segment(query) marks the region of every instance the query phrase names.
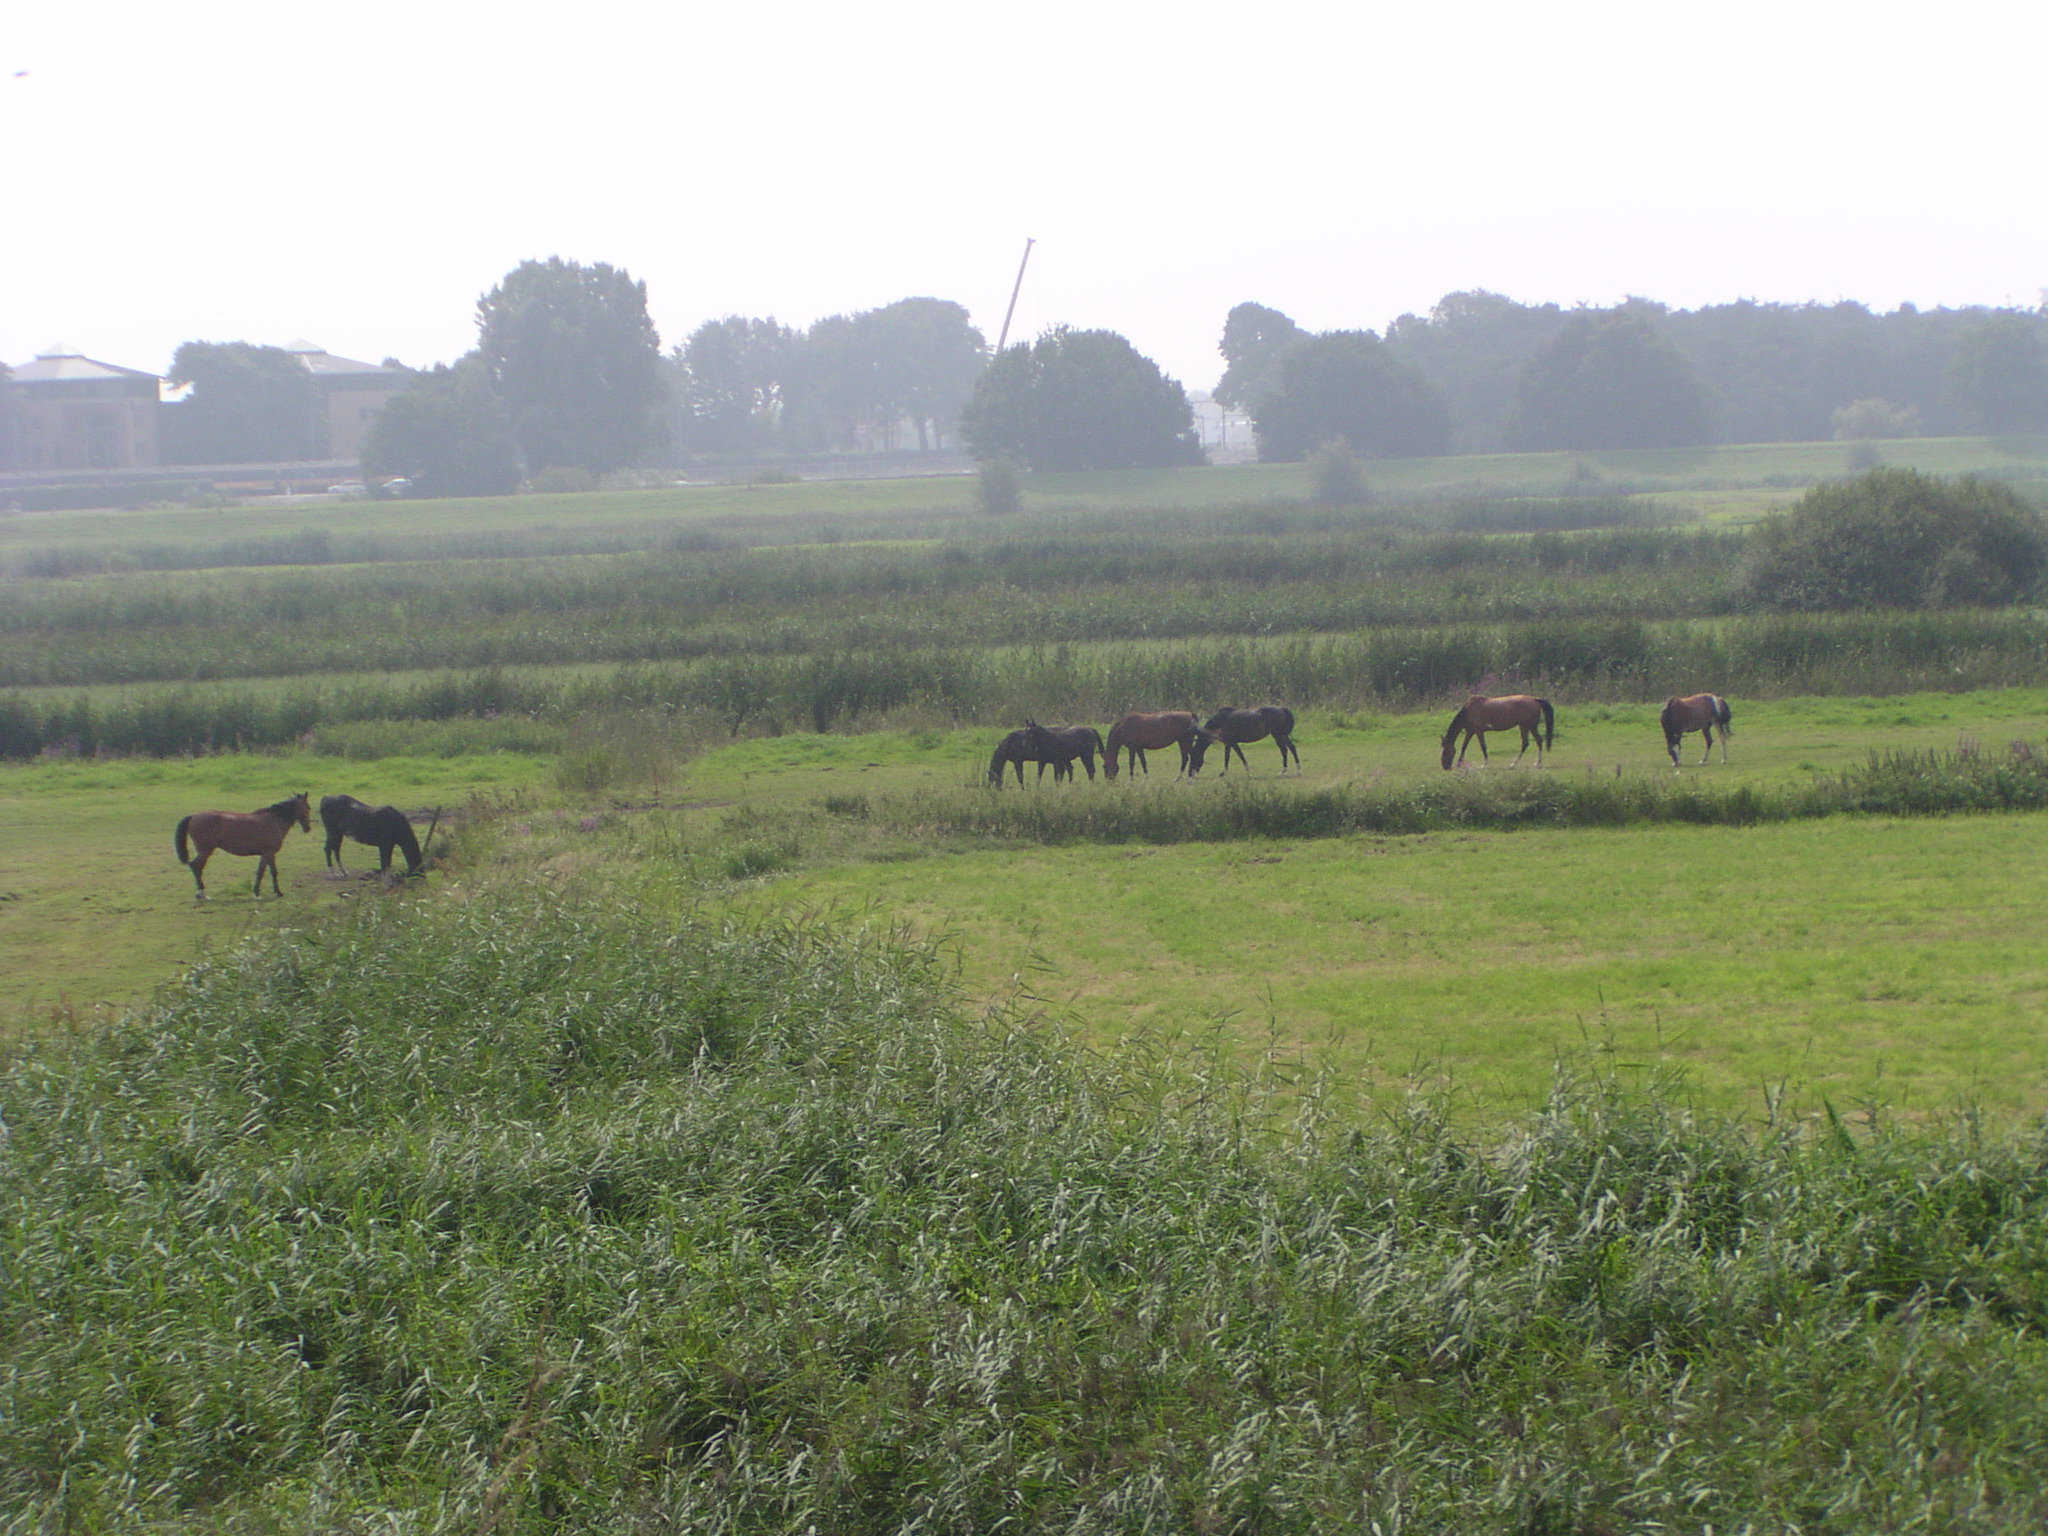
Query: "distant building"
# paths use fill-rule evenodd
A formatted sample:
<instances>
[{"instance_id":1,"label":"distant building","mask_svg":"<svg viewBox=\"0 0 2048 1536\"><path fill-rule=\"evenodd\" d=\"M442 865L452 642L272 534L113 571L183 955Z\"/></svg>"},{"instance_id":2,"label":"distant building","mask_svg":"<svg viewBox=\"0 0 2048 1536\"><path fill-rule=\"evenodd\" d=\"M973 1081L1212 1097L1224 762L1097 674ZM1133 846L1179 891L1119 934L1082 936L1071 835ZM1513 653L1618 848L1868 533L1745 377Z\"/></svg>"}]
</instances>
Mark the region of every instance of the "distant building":
<instances>
[{"instance_id":1,"label":"distant building","mask_svg":"<svg viewBox=\"0 0 2048 1536\"><path fill-rule=\"evenodd\" d=\"M148 469L159 464L158 441L159 378L155 375L94 360L59 345L13 370L17 467L24 471Z\"/></svg>"},{"instance_id":2,"label":"distant building","mask_svg":"<svg viewBox=\"0 0 2048 1536\"><path fill-rule=\"evenodd\" d=\"M297 340L287 346L312 375L324 403L324 458L331 460L358 461L369 424L391 396L405 388L413 375L404 369L333 356L312 342Z\"/></svg>"}]
</instances>

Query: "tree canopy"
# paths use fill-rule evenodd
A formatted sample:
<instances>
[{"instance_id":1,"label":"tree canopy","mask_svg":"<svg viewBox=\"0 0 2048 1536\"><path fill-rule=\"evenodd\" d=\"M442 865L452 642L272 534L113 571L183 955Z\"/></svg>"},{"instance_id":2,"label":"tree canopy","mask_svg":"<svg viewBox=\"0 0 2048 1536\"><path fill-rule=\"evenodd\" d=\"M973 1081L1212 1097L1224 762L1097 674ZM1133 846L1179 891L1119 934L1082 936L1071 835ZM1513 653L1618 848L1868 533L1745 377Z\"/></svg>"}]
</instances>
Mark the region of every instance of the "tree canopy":
<instances>
[{"instance_id":1,"label":"tree canopy","mask_svg":"<svg viewBox=\"0 0 2048 1536\"><path fill-rule=\"evenodd\" d=\"M415 376L407 389L388 400L371 423L362 448L362 467L366 475L407 477L416 495L449 497L507 494L517 489L521 479L508 413L495 392L483 361L473 351L452 367L443 365Z\"/></svg>"},{"instance_id":2,"label":"tree canopy","mask_svg":"<svg viewBox=\"0 0 2048 1536\"><path fill-rule=\"evenodd\" d=\"M1280 358L1290 345L1309 334L1282 312L1251 301L1234 306L1227 316L1219 348L1228 366L1212 394L1220 405L1256 414L1259 404L1275 383Z\"/></svg>"},{"instance_id":3,"label":"tree canopy","mask_svg":"<svg viewBox=\"0 0 2048 1536\"><path fill-rule=\"evenodd\" d=\"M962 434L977 460L1009 458L1033 470L1091 470L1199 464L1205 461L1184 389L1115 331L1057 328L1044 333L1035 342L1007 347L983 372L961 418Z\"/></svg>"},{"instance_id":4,"label":"tree canopy","mask_svg":"<svg viewBox=\"0 0 2048 1536\"><path fill-rule=\"evenodd\" d=\"M173 386L190 386L190 397L166 409L162 418L161 447L166 462L202 464L287 462L313 459L323 448L318 388L303 361L286 349L243 342L215 343L191 340L175 350L168 377Z\"/></svg>"},{"instance_id":5,"label":"tree canopy","mask_svg":"<svg viewBox=\"0 0 2048 1536\"><path fill-rule=\"evenodd\" d=\"M691 452L715 454L757 454L774 450L793 355L801 340L800 333L772 319L732 315L702 323L673 354L672 364L682 405L681 424L682 446Z\"/></svg>"},{"instance_id":6,"label":"tree canopy","mask_svg":"<svg viewBox=\"0 0 2048 1536\"><path fill-rule=\"evenodd\" d=\"M2040 325L2016 314L1991 316L1962 334L1946 372L1946 380L1970 423L1980 431L1997 434L2030 433L2048 430L2048 356Z\"/></svg>"},{"instance_id":7,"label":"tree canopy","mask_svg":"<svg viewBox=\"0 0 2048 1536\"><path fill-rule=\"evenodd\" d=\"M1822 610L1875 606L1908 608L2008 603L2036 592L2048 565L2048 530L2041 513L2003 484L1967 476L1951 481L1901 468L1883 468L1853 480L1815 487L1783 514L1769 518L1752 531L1744 556L1739 584L1752 600L1769 607Z\"/></svg>"},{"instance_id":8,"label":"tree canopy","mask_svg":"<svg viewBox=\"0 0 2048 1536\"><path fill-rule=\"evenodd\" d=\"M1325 443L1342 442L1353 452L1370 456L1415 456L1447 453L1451 439L1450 417L1442 399L1418 371L1397 359L1371 332L1344 331L1299 338L1285 348L1253 412L1261 459L1298 461Z\"/></svg>"},{"instance_id":9,"label":"tree canopy","mask_svg":"<svg viewBox=\"0 0 2048 1536\"><path fill-rule=\"evenodd\" d=\"M509 413L511 428L529 471L550 467L578 467L596 474L626 466L667 436L662 408L667 392L661 369L659 337L647 311L645 284L603 262L588 266L553 257L521 264L478 301L479 355Z\"/></svg>"},{"instance_id":10,"label":"tree canopy","mask_svg":"<svg viewBox=\"0 0 2048 1536\"><path fill-rule=\"evenodd\" d=\"M1575 314L1535 354L1518 382L1516 414L1510 444L1524 450L1574 449L1597 450L1694 446L1712 440L1705 396L1688 361L1633 308Z\"/></svg>"}]
</instances>

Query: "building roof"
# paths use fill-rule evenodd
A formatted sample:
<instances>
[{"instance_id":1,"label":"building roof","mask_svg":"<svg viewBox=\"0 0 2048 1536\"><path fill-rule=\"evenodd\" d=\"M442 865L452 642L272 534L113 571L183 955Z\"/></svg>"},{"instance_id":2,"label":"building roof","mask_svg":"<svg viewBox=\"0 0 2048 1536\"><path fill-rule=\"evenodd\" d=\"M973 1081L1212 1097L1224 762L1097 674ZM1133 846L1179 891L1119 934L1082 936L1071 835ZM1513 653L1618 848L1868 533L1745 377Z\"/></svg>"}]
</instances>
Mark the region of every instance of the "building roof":
<instances>
[{"instance_id":1,"label":"building roof","mask_svg":"<svg viewBox=\"0 0 2048 1536\"><path fill-rule=\"evenodd\" d=\"M16 383L57 382L117 379L156 381L156 375L94 360L58 345L39 355L34 361L12 369L12 377Z\"/></svg>"},{"instance_id":2,"label":"building roof","mask_svg":"<svg viewBox=\"0 0 2048 1536\"><path fill-rule=\"evenodd\" d=\"M312 342L295 339L288 348L310 372L319 377L346 375L395 375L402 371L381 364L334 356Z\"/></svg>"}]
</instances>

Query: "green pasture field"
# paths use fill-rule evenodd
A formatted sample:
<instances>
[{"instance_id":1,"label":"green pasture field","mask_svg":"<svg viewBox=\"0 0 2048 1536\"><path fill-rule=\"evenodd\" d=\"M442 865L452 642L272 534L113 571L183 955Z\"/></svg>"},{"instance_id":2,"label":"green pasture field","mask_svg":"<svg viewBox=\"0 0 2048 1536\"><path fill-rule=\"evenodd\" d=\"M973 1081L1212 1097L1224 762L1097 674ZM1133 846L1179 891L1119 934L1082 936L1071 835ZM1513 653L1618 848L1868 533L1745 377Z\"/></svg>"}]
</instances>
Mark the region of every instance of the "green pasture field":
<instances>
[{"instance_id":1,"label":"green pasture field","mask_svg":"<svg viewBox=\"0 0 2048 1536\"><path fill-rule=\"evenodd\" d=\"M1288 854L1225 849L1017 849L919 830L917 807L990 795L983 774L997 731L925 729L860 734L744 739L689 762L683 746L629 784L573 791L575 760L515 752L355 761L305 753L231 754L176 760L43 761L0 767L0 940L6 1007L18 1015L135 1002L208 943L264 923L292 921L358 887L325 878L315 837L291 836L281 859L285 900L251 899L253 862L218 856L208 872L213 899L199 904L169 845L175 820L194 809L251 809L302 787L421 809L485 796L528 808L478 833L508 868L617 868L637 879L683 868L724 895L845 908L870 905L931 930L976 935L960 952L964 980L980 997L998 996L1034 953L1054 967L1053 993L1106 1000L1127 954L1116 934L1146 911L1186 901L1249 858L1276 858L1268 886L1342 856L1328 848ZM2048 688L1890 698L1738 702L1731 764L1697 768L1698 737L1688 741L1685 772L1716 784L1786 784L1858 764L1872 751L1976 746L1992 753L2048 734ZM1433 780L1442 715L1306 714L1300 733L1307 785ZM1670 775L1651 705L1607 704L1560 710L1560 737L1544 773ZM1115 1033L1136 1022L1264 1013L1262 982L1245 987L1241 956L1225 954L1216 971L1145 962L1178 979L1165 995L1138 1006L1092 1008L1091 1025ZM1579 838L1617 849L1696 836L1703 851L1725 846L1723 829L1642 828L1613 833L1473 833L1472 845L1540 864ZM1135 782L1028 783L1027 796L1215 796L1243 771L1176 783L1171 751ZM1374 869L1399 849L1402 868L1439 869L1449 838L1368 839ZM1941 848L1960 820L1902 823L1895 840ZM1743 834L1763 848L1792 847L1814 829L1758 828ZM1266 742L1249 748L1256 778L1271 779L1276 754ZM1982 822L1999 836L2032 837L2029 817ZM1729 878L1741 865L1700 853L1702 879ZM1495 774L1512 773L1513 737L1493 737ZM1314 1041L1319 1030L1282 1011L1289 1038ZM1141 871L1124 900L1108 900L1119 871ZM729 875L755 868L777 872L764 882ZM1456 932L1456 903L1442 911L1445 934ZM1188 915L1162 919L1192 933ZM1506 865L1500 882L1525 883Z\"/></svg>"},{"instance_id":2,"label":"green pasture field","mask_svg":"<svg viewBox=\"0 0 2048 1536\"><path fill-rule=\"evenodd\" d=\"M701 901L706 880L746 910L827 913L943 939L970 997L991 1006L1024 994L1098 1042L1146 1031L1209 1029L1385 1087L1452 1084L1490 1107L1540 1098L1556 1060L1593 1051L1645 1073L1679 1066L1722 1109L1757 1109L1766 1093L1939 1107L1966 1099L2013 1113L2048 1107L2048 1043L2035 1024L2048 997L2048 889L2027 874L2048 852L2048 824L2036 817L1850 818L1741 828L1649 826L1610 830L1474 832L1227 844L1016 846L919 832L919 808L996 792L979 786L992 734L928 731L751 740L698 759L661 790L660 804L604 809L594 821L530 818L495 830L495 855L509 867L635 880L648 901ZM1874 751L1968 747L1994 752L2048 735L2048 689L1882 699L1773 701L1739 709L1731 763L1697 767L1698 737L1688 741L1685 773L1714 784L1780 785L1854 766ZM1308 717L1301 732L1307 783L1416 782L1436 777L1437 716ZM1652 706L1567 710L1547 773L1670 776ZM1025 796L1227 795L1221 778L1175 783L1170 752L1137 784L1029 782ZM1273 747L1250 748L1259 777L1272 778Z\"/></svg>"},{"instance_id":3,"label":"green pasture field","mask_svg":"<svg viewBox=\"0 0 2048 1536\"><path fill-rule=\"evenodd\" d=\"M304 923L324 907L360 894L359 883L327 878L317 806L322 794L345 792L412 811L444 804L453 812L472 796L510 793L541 780L546 764L510 753L464 759L391 759L364 766L301 754L223 754L183 760L56 761L0 767L0 1032L92 1017L142 1000L207 950L267 929ZM282 899L251 895L255 860L216 853L206 870L210 899L196 901L193 880L173 852L173 829L184 815L203 809L252 810L301 790L310 789L316 809L310 837L293 828L278 858ZM375 870L376 850L350 844L343 855L352 871Z\"/></svg>"},{"instance_id":4,"label":"green pasture field","mask_svg":"<svg viewBox=\"0 0 2048 1536\"><path fill-rule=\"evenodd\" d=\"M202 551L219 564L276 563L290 552L268 547L297 538L321 560L505 553L506 542L540 551L657 549L682 537L725 537L736 543L807 542L857 537L935 536L947 526L986 526L990 520L972 510L971 481L961 475L886 480L719 486L411 502L278 498L232 507L50 512L0 517L0 571L21 572L77 552L129 551L132 564L152 564L151 552ZM1906 439L1874 445L1838 443L1741 445L1687 450L1528 454L1372 461L1367 480L1382 498L1704 494L1716 520L1744 522L1783 502L1783 489L1857 472L1860 448L1873 448L1883 463L1945 474L1981 472L2033 480L2048 475L2048 439ZM1027 482L1026 509L1109 512L1162 508L1195 509L1303 501L1310 489L1305 465L1274 464L1037 476Z\"/></svg>"}]
</instances>

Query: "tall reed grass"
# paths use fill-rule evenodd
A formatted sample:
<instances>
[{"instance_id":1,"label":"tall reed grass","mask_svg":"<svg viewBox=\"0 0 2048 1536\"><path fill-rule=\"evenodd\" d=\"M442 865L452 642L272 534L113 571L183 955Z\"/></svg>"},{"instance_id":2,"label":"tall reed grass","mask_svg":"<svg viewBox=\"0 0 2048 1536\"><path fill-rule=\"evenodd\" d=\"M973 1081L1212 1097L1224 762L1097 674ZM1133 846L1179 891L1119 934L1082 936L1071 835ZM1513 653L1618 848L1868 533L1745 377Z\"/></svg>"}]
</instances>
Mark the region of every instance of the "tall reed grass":
<instances>
[{"instance_id":1,"label":"tall reed grass","mask_svg":"<svg viewBox=\"0 0 2048 1536\"><path fill-rule=\"evenodd\" d=\"M1377 1122L1281 1063L1247 1074L1194 1047L1085 1058L1042 1031L956 1015L928 951L811 928L651 922L582 898L501 889L460 904L366 903L344 921L222 954L111 1033L40 1045L0 1070L0 1504L8 1530L657 1532L1204 1531L2038 1530L2048 1511L2036 1461L2048 1434L2048 1250L2039 1237L2048 1146L2039 1130L1835 1121L1739 1128L1687 1114L1680 1097L1570 1079L1524 1124L1472 1131L1427 1102Z\"/></svg>"},{"instance_id":2,"label":"tall reed grass","mask_svg":"<svg viewBox=\"0 0 2048 1536\"><path fill-rule=\"evenodd\" d=\"M2048 672L2048 621L2031 609L1910 614L1746 616L1666 623L1585 619L1381 628L1345 633L982 647L933 643L779 654L773 647L687 662L554 672L499 668L332 683L305 676L282 686L138 688L115 693L0 691L0 758L62 752L165 755L289 744L352 723L523 717L558 732L584 712L637 711L670 718L689 733L862 729L892 720L989 724L1030 716L1110 721L1135 708L1209 708L1278 699L1300 708L1403 711L1434 706L1491 683L1491 692L1523 688L1566 700L1653 700L1710 679L1719 691L1753 697L1958 690L2034 683Z\"/></svg>"}]
</instances>

